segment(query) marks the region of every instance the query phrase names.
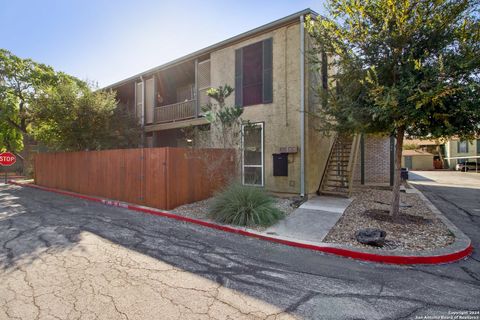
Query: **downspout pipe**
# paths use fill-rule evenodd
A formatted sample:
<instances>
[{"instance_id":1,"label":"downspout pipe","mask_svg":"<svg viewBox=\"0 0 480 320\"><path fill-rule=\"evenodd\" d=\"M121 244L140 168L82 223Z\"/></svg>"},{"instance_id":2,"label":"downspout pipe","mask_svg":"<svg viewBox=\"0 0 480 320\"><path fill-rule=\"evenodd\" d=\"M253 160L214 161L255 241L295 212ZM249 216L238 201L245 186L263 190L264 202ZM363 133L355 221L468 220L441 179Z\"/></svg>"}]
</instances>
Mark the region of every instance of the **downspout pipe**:
<instances>
[{"instance_id":1,"label":"downspout pipe","mask_svg":"<svg viewBox=\"0 0 480 320\"><path fill-rule=\"evenodd\" d=\"M142 148L145 147L145 103L145 82L143 76L140 76L140 78L142 85L142 95L141 99L142 103L141 118L141 125L142 129L141 144Z\"/></svg>"},{"instance_id":2,"label":"downspout pipe","mask_svg":"<svg viewBox=\"0 0 480 320\"><path fill-rule=\"evenodd\" d=\"M300 18L300 196L305 197L305 95L305 78L304 71L305 57L305 53L304 46L305 48L304 19L304 15L301 15Z\"/></svg>"},{"instance_id":3,"label":"downspout pipe","mask_svg":"<svg viewBox=\"0 0 480 320\"><path fill-rule=\"evenodd\" d=\"M144 179L144 175L145 157L144 153L145 149L145 82L143 76L139 76L142 84L142 100L141 125L142 129L141 144L141 160L140 167L141 165L140 179L141 183L140 190L140 200L143 201L144 199L144 190L145 186Z\"/></svg>"}]
</instances>

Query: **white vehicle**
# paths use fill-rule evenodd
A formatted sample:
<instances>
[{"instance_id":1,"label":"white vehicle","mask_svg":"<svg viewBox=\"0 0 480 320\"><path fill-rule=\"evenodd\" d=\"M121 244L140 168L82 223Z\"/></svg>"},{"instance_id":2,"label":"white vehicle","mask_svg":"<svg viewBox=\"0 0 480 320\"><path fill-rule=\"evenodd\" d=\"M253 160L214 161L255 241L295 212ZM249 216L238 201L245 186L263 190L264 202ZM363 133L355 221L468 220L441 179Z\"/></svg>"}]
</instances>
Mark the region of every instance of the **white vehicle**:
<instances>
[{"instance_id":1,"label":"white vehicle","mask_svg":"<svg viewBox=\"0 0 480 320\"><path fill-rule=\"evenodd\" d=\"M475 171L478 167L478 170L480 170L480 163L477 164L476 162L470 161L469 162L459 163L456 165L455 170L458 171L466 171L464 172L471 170Z\"/></svg>"}]
</instances>

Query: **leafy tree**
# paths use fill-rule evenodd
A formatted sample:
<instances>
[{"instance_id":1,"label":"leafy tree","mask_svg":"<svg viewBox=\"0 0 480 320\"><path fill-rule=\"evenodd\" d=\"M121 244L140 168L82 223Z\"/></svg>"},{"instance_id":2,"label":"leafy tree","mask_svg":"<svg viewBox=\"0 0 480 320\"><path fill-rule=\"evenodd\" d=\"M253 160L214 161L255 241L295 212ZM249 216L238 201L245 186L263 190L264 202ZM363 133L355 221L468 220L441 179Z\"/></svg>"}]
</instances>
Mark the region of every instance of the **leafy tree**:
<instances>
[{"instance_id":1,"label":"leafy tree","mask_svg":"<svg viewBox=\"0 0 480 320\"><path fill-rule=\"evenodd\" d=\"M217 102L212 104L212 103L201 107L205 113L205 117L210 123L216 127L219 137L223 144L223 148L232 147L237 141L241 131L240 127L242 123L241 115L243 114L243 108L236 106L230 106L226 105L226 99L233 93L234 89L228 85L211 88L207 90L207 95Z\"/></svg>"},{"instance_id":2,"label":"leafy tree","mask_svg":"<svg viewBox=\"0 0 480 320\"><path fill-rule=\"evenodd\" d=\"M408 144L403 144L403 150L415 150L419 149L419 145L412 143Z\"/></svg>"},{"instance_id":3,"label":"leafy tree","mask_svg":"<svg viewBox=\"0 0 480 320\"><path fill-rule=\"evenodd\" d=\"M208 125L185 128L182 131L187 138L193 142L192 146L196 146L207 147L205 146L217 147L220 145L224 148L234 148L240 144L241 127L244 122L241 118L243 112L243 108L231 105L227 105L227 98L234 92L233 88L226 84L226 85L208 89L207 94L214 102L201 107L205 118L209 123ZM227 172L218 169L233 155L225 152L220 156L216 155L206 156L202 153L200 158L205 164L207 170L211 176L215 176L222 175L217 178L227 181L233 181L236 177L231 172ZM239 159L240 153L235 153L233 160L237 173L239 168Z\"/></svg>"},{"instance_id":4,"label":"leafy tree","mask_svg":"<svg viewBox=\"0 0 480 320\"><path fill-rule=\"evenodd\" d=\"M403 140L405 135L413 137L444 138L456 135L464 137L471 137L480 132L480 83L480 46L479 9L478 0L330 0L328 8L330 18L306 19L306 28L312 38L314 56L328 55L333 58L329 66L337 71L329 83L330 89L319 89L320 93L326 100L320 115L326 128L334 129L340 132L370 132L390 134L396 137L395 175L391 211L392 216L399 213L399 199L400 175Z\"/></svg>"},{"instance_id":5,"label":"leafy tree","mask_svg":"<svg viewBox=\"0 0 480 320\"><path fill-rule=\"evenodd\" d=\"M140 128L134 116L129 114L127 110L117 107L114 93L99 91L95 91L85 82L61 72L57 72L50 67L27 59L20 58L6 50L0 49L0 148L7 148L13 151L20 151L24 145L28 146L33 143L41 142L54 150L92 150L114 148L136 147L140 138ZM29 150L26 150L27 160L29 157Z\"/></svg>"},{"instance_id":6,"label":"leafy tree","mask_svg":"<svg viewBox=\"0 0 480 320\"><path fill-rule=\"evenodd\" d=\"M24 173L31 172L32 162L30 149L32 144L30 132L31 112L30 108L31 102L36 96L40 87L49 84L54 84L56 80L56 76L54 71L51 67L41 64L35 62L30 59L22 59L3 49L0 49L0 120L2 121L1 128L1 143L4 147L17 152L24 149L23 154L25 155L24 168Z\"/></svg>"},{"instance_id":7,"label":"leafy tree","mask_svg":"<svg viewBox=\"0 0 480 320\"><path fill-rule=\"evenodd\" d=\"M140 140L141 130L133 114L129 114L126 110L117 107L117 102L115 98L115 93L108 91L92 91L85 83L71 77L65 76L60 78L56 86L44 88L32 103L32 111L33 115L32 130L35 139L47 145L50 149L71 151L82 150L98 150L103 149L137 147Z\"/></svg>"},{"instance_id":8,"label":"leafy tree","mask_svg":"<svg viewBox=\"0 0 480 320\"><path fill-rule=\"evenodd\" d=\"M23 59L16 56L4 49L0 49L0 87L1 97L0 111L3 120L13 128L17 129L26 137L29 133L29 126L31 119L30 107L31 103L36 97L40 88L49 85L55 85L57 79L56 74L52 68L43 64L37 63L29 59Z\"/></svg>"},{"instance_id":9,"label":"leafy tree","mask_svg":"<svg viewBox=\"0 0 480 320\"><path fill-rule=\"evenodd\" d=\"M17 105L13 96L6 94L6 90L1 89L0 94L0 152L8 151L17 152L23 150L23 141L21 133L7 121L12 120L18 123L17 114L18 116L18 111L15 107Z\"/></svg>"}]
</instances>

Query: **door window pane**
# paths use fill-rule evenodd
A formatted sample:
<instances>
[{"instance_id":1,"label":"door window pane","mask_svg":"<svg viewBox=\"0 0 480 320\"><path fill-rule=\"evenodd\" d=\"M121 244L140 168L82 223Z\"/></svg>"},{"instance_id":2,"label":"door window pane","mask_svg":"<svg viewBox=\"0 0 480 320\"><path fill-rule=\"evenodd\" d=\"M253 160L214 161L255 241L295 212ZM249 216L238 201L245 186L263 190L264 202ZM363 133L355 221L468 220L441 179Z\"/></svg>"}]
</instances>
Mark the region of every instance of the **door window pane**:
<instances>
[{"instance_id":1,"label":"door window pane","mask_svg":"<svg viewBox=\"0 0 480 320\"><path fill-rule=\"evenodd\" d=\"M262 168L260 167L245 167L244 170L244 184L255 185L262 185Z\"/></svg>"},{"instance_id":2,"label":"door window pane","mask_svg":"<svg viewBox=\"0 0 480 320\"><path fill-rule=\"evenodd\" d=\"M262 130L261 126L246 126L244 130L244 165L262 165L262 153L261 138Z\"/></svg>"},{"instance_id":3,"label":"door window pane","mask_svg":"<svg viewBox=\"0 0 480 320\"><path fill-rule=\"evenodd\" d=\"M263 124L255 124L251 125L247 125L243 127L243 180L244 184L257 185L263 185Z\"/></svg>"}]
</instances>

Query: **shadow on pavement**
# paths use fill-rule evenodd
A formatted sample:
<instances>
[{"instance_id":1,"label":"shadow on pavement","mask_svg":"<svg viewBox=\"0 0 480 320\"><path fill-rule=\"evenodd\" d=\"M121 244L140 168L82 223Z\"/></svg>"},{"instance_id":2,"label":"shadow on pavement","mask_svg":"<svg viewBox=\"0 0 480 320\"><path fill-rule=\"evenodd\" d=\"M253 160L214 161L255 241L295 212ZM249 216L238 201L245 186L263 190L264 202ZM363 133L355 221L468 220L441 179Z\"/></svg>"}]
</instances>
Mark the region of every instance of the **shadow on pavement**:
<instances>
[{"instance_id":1,"label":"shadow on pavement","mask_svg":"<svg viewBox=\"0 0 480 320\"><path fill-rule=\"evenodd\" d=\"M435 180L428 178L424 176L419 172L418 171L416 172L415 173L410 171L409 173L409 177L408 177L410 181L427 181L434 182Z\"/></svg>"},{"instance_id":2,"label":"shadow on pavement","mask_svg":"<svg viewBox=\"0 0 480 320\"><path fill-rule=\"evenodd\" d=\"M349 314L356 314L359 310L343 308L346 302L353 302L378 315L359 318L380 318L380 314L393 318L400 318L424 305L423 310L434 308L465 308L478 298L478 262L468 260L449 265L437 266L402 267L364 263L294 248L285 247L172 220L94 203L43 191L13 186L0 186L0 268L7 272L20 266L40 258L42 253L68 250L78 244L83 232L90 232L113 243L164 262L170 265L213 281L229 288L279 307L287 312L318 319L311 312L325 313L316 306L322 303L334 303L336 312L342 310ZM439 297L435 292L444 288L446 282L456 295ZM480 235L477 224L467 231ZM372 305L369 299L378 300L379 304ZM417 283L417 288L412 291L411 283ZM399 301L403 302L403 307L399 308Z\"/></svg>"},{"instance_id":3,"label":"shadow on pavement","mask_svg":"<svg viewBox=\"0 0 480 320\"><path fill-rule=\"evenodd\" d=\"M412 184L418 189L424 193L450 221L471 238L474 247L478 248L480 245L480 192L478 188L461 187L451 186L432 185Z\"/></svg>"},{"instance_id":4,"label":"shadow on pavement","mask_svg":"<svg viewBox=\"0 0 480 320\"><path fill-rule=\"evenodd\" d=\"M163 218L58 195L48 192L14 186L0 186L0 205L3 211L8 213L0 217L0 268L4 271L12 270L41 258L45 252L53 253L72 248L80 242L82 232L89 232L123 247L149 256L162 261L172 266L195 274L281 308L288 312L295 312L287 308L295 301L310 293L309 285L320 286L320 282L313 281L306 278L300 280L293 285L286 285L282 280L285 276L284 266L270 261L268 266L261 262L262 250L270 250L268 245L262 243L262 247L258 252L258 259L253 259L234 249L239 236L223 233L208 229ZM337 272L336 279L346 286L357 282L348 279ZM316 281L326 281L323 277ZM256 239L253 244L259 245Z\"/></svg>"}]
</instances>

